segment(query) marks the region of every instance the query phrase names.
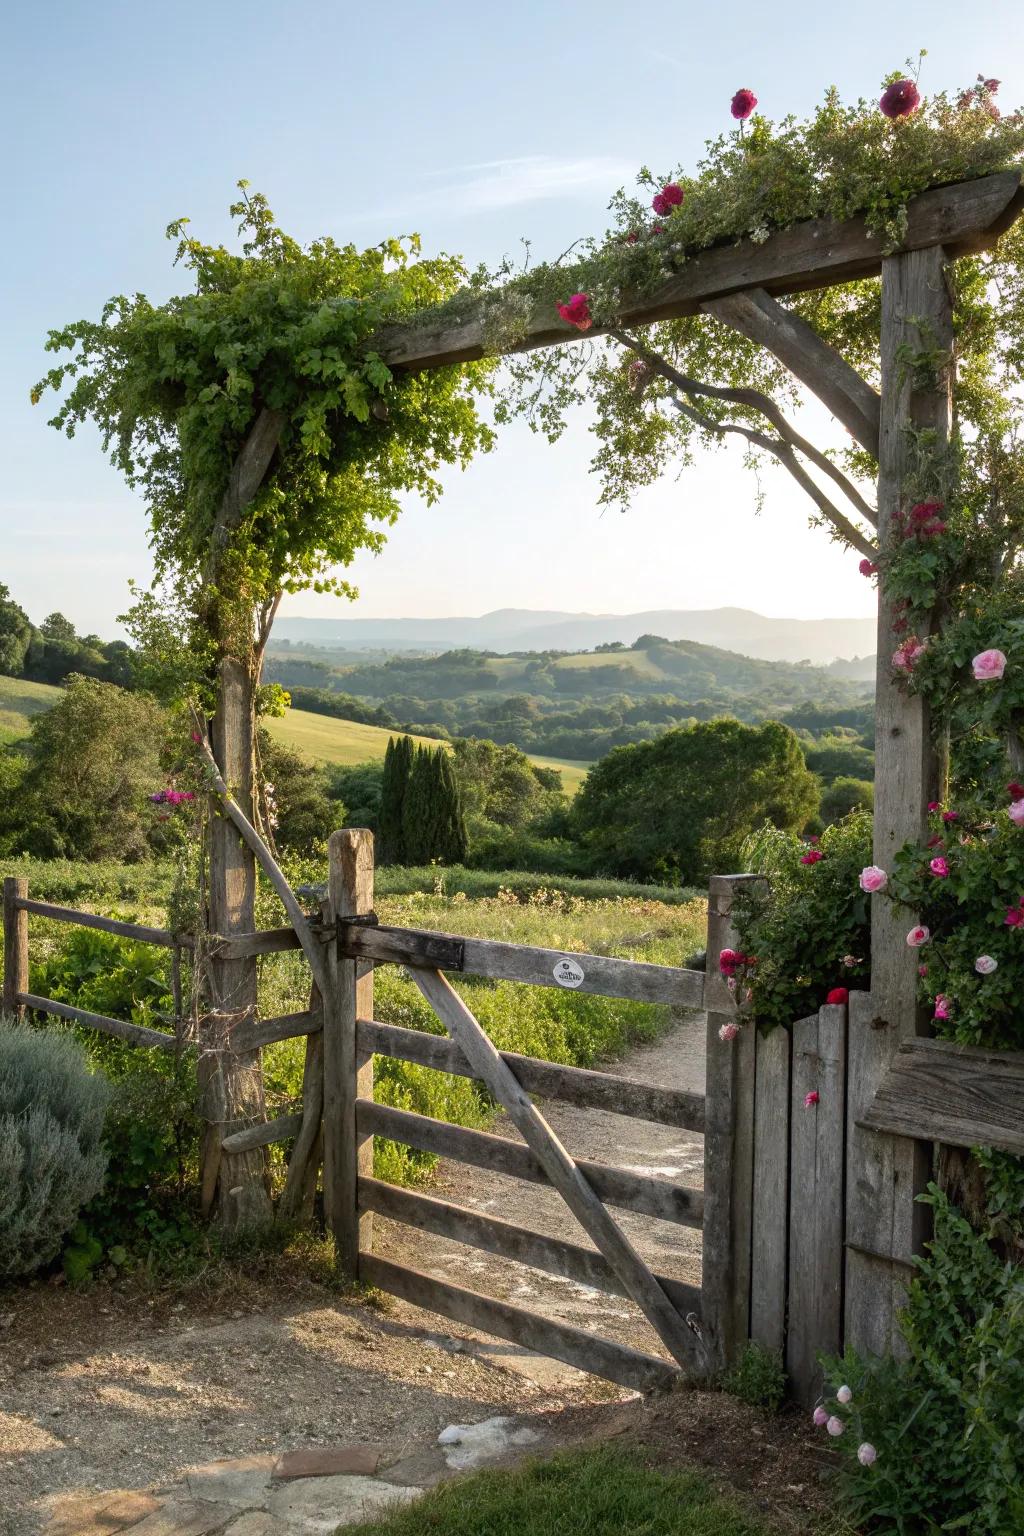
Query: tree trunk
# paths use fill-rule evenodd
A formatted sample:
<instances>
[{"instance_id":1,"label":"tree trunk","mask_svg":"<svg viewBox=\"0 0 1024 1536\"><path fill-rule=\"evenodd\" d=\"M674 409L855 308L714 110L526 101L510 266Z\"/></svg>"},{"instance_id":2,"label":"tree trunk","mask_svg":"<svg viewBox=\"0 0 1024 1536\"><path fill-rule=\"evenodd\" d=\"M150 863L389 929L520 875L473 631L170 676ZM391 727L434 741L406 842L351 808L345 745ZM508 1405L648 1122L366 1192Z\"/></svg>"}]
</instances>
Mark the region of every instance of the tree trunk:
<instances>
[{"instance_id":1,"label":"tree trunk","mask_svg":"<svg viewBox=\"0 0 1024 1536\"><path fill-rule=\"evenodd\" d=\"M225 959L214 949L209 960L209 1010L202 1020L200 1042L200 1085L208 1128L204 1151L203 1204L209 1210L217 1191L220 1223L226 1231L250 1229L268 1221L272 1214L262 1149L228 1155L220 1150L224 1136L266 1119L260 1050L233 1052L230 1041L235 1028L254 1017L257 1003L257 958ZM254 931L256 879L255 860L228 819L220 813L219 797L210 797L209 924L213 935L227 936ZM212 748L224 779L247 816L252 816L254 686L246 665L229 656L221 661L218 671L219 701L212 728Z\"/></svg>"}]
</instances>

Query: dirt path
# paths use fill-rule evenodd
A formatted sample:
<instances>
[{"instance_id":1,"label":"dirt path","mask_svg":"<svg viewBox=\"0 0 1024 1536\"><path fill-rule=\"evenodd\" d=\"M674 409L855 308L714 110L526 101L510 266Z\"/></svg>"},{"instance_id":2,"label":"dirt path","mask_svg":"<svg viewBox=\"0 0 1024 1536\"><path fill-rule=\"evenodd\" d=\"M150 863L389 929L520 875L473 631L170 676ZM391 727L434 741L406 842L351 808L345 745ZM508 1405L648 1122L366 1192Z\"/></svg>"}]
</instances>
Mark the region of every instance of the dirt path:
<instances>
[{"instance_id":1,"label":"dirt path","mask_svg":"<svg viewBox=\"0 0 1024 1536\"><path fill-rule=\"evenodd\" d=\"M291 1288L241 1276L232 1294L201 1303L98 1286L86 1295L39 1283L0 1295L0 1533L28 1536L44 1528L64 1498L116 1489L158 1489L179 1496L188 1470L223 1457L275 1456L290 1449L358 1442L383 1447L392 1459L434 1443L443 1428L504 1414L540 1416L629 1397L616 1387L396 1302L382 1310L342 1299L300 1277ZM379 1248L426 1270L654 1351L659 1343L629 1303L380 1221ZM597 1112L545 1105L544 1111L572 1152L699 1186L703 1141L697 1136ZM449 1197L554 1235L568 1235L575 1225L558 1199L543 1189L445 1164L438 1189ZM661 1043L631 1053L616 1070L649 1081L703 1090L703 1024L696 1019L674 1029ZM699 1279L699 1232L624 1215L629 1233L656 1267L685 1279ZM103 1528L72 1525L50 1525L53 1536Z\"/></svg>"},{"instance_id":2,"label":"dirt path","mask_svg":"<svg viewBox=\"0 0 1024 1536\"><path fill-rule=\"evenodd\" d=\"M374 1249L444 1280L521 1304L556 1319L653 1353L665 1354L658 1338L631 1301L601 1292L377 1217ZM701 1189L703 1180L703 1137L698 1134L560 1103L541 1103L543 1114L571 1154ZM589 1240L554 1191L487 1171L443 1160L432 1193L536 1231L589 1245ZM693 1015L655 1044L634 1049L610 1070L647 1083L704 1093L705 1038L703 1016ZM701 1242L700 1231L616 1209L613 1215L655 1271L699 1285ZM563 1365L492 1341L485 1346L490 1356L549 1386L572 1382L582 1385L590 1378ZM503 1118L491 1129L518 1140L514 1127Z\"/></svg>"}]
</instances>

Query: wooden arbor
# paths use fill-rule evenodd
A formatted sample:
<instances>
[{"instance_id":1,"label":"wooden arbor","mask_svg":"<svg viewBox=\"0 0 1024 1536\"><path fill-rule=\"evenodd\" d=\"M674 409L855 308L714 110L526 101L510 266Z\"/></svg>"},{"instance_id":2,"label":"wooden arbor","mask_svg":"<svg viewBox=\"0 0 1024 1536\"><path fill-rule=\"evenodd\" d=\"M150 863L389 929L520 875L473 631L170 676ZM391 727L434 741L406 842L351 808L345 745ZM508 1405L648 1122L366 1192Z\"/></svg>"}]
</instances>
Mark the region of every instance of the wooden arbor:
<instances>
[{"instance_id":1,"label":"wooden arbor","mask_svg":"<svg viewBox=\"0 0 1024 1536\"><path fill-rule=\"evenodd\" d=\"M863 220L806 222L756 245L748 241L698 254L653 294L625 299L616 328L707 312L773 352L879 462L877 538L883 548L903 499L913 431L929 429L938 448L948 440L952 422L953 342L952 299L946 271L950 260L990 248L1024 210L1020 173L1007 172L929 191L909 204L906 236L899 251L883 257ZM857 1347L881 1354L897 1345L896 1318L908 1261L920 1247L922 1210L912 1199L925 1185L930 1160L928 1145L871 1130L862 1123L902 1041L924 1032L916 1002L916 967L905 943L905 924L890 903L873 904L871 995L853 1000L848 1064L848 1159L846 1339ZM924 702L895 686L889 658L894 647L890 604L883 584L879 596L876 686L876 771L873 858L885 868L903 843L926 836L927 804L938 796L938 771ZM777 304L776 298L882 274L879 394L806 323ZM419 369L445 366L485 355L483 314L452 326L398 328L377 338L379 351L392 368ZM574 340L578 334L546 313L533 316L520 351ZM947 356L948 362L924 385L900 362L910 350Z\"/></svg>"},{"instance_id":2,"label":"wooden arbor","mask_svg":"<svg viewBox=\"0 0 1024 1536\"><path fill-rule=\"evenodd\" d=\"M884 544L902 497L910 428L930 427L940 443L949 435L951 416L951 365L926 389L898 364L907 348L952 353L952 306L945 273L949 260L989 248L1024 209L1020 174L1008 172L926 192L909 204L906 236L898 253L883 257L864 221L809 221L756 245L748 241L701 252L655 292L625 299L615 325L632 327L705 312L770 349L879 462L878 539ZM911 1195L924 1179L923 1149L857 1127L902 1039L918 1033L914 973L893 908L878 902L874 910L870 1015L856 1031L850 1059L851 1139L870 1138L858 1147L858 1208L846 1235L852 1262L865 1272L851 1294L868 1298L860 1316L848 1316L848 1336L865 1347L881 1350L891 1344L902 1266L918 1242ZM877 690L875 859L884 866L903 842L920 837L937 776L923 704L893 686L888 659L893 644L885 590L880 593ZM778 297L880 274L883 288L880 396L801 319L777 305ZM486 355L483 305L478 315L450 324L389 328L374 339L376 351L397 371L447 367ZM216 821L211 878L211 913L215 930L225 936L250 930L256 868L227 825ZM244 804L248 797L249 680L230 661L221 669L222 702L213 734L221 770ZM272 465L282 421L266 410L258 417L234 469L214 542L226 540ZM255 958L231 959L212 957L214 991L229 1012L244 1012L254 1002ZM518 351L578 341L580 335L547 312L533 316ZM261 1173L257 1159L232 1164L223 1183L254 1211L260 1207ZM254 1110L242 1068L235 1108ZM236 1123L229 1065L227 1124Z\"/></svg>"}]
</instances>

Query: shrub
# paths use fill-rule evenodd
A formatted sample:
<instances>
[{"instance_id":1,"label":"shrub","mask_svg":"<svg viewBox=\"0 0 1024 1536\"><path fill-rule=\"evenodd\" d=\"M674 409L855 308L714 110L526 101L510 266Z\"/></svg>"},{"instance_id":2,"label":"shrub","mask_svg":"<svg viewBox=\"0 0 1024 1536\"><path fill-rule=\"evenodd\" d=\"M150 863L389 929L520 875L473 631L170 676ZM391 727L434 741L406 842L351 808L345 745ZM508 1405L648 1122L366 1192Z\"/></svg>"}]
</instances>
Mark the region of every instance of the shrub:
<instances>
[{"instance_id":1,"label":"shrub","mask_svg":"<svg viewBox=\"0 0 1024 1536\"><path fill-rule=\"evenodd\" d=\"M100 1191L108 1158L100 1139L109 1091L104 1076L89 1071L85 1054L68 1033L0 1021L0 1279L29 1275L58 1255L63 1238L75 1225L82 1207Z\"/></svg>"},{"instance_id":2,"label":"shrub","mask_svg":"<svg viewBox=\"0 0 1024 1536\"><path fill-rule=\"evenodd\" d=\"M846 1430L833 1442L843 1457L845 1490L856 1522L878 1521L878 1529L909 1536L953 1529L967 1536L1019 1536L1024 1524L1024 1277L1014 1265L1002 1263L983 1235L977 1234L934 1184L923 1199L934 1208L935 1233L926 1258L918 1260L901 1326L909 1351L907 1359L863 1359L852 1353L826 1364L826 1381L851 1388L852 1402L828 1404L828 1411L846 1422ZM877 1452L875 1462L863 1465L857 1453L866 1442Z\"/></svg>"},{"instance_id":3,"label":"shrub","mask_svg":"<svg viewBox=\"0 0 1024 1536\"><path fill-rule=\"evenodd\" d=\"M753 1342L748 1344L738 1364L724 1379L725 1390L752 1406L762 1407L773 1413L779 1408L784 1398L786 1379L780 1352L766 1349Z\"/></svg>"}]
</instances>

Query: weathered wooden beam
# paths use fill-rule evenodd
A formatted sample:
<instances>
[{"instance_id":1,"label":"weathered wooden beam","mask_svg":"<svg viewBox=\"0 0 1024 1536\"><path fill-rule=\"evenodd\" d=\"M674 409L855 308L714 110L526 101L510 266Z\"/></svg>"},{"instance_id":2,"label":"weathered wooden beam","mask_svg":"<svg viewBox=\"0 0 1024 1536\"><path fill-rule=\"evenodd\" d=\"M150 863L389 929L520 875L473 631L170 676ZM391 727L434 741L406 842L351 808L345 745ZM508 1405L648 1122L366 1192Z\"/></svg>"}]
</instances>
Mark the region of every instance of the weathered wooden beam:
<instances>
[{"instance_id":1,"label":"weathered wooden beam","mask_svg":"<svg viewBox=\"0 0 1024 1536\"><path fill-rule=\"evenodd\" d=\"M382 1104L359 1100L356 1106L356 1127L364 1134L382 1136L423 1151L535 1183L551 1183L539 1160L520 1142L485 1132L469 1129ZM577 1165L598 1195L607 1204L691 1227L699 1227L703 1224L704 1202L702 1191L604 1164L579 1159Z\"/></svg>"},{"instance_id":2,"label":"weathered wooden beam","mask_svg":"<svg viewBox=\"0 0 1024 1536\"><path fill-rule=\"evenodd\" d=\"M19 1003L19 995L27 991L29 980L28 924L25 903L27 899L28 883L25 877L6 876L3 883L3 935L4 969L2 997L2 1011L10 1017L23 1017L24 1006Z\"/></svg>"},{"instance_id":3,"label":"weathered wooden beam","mask_svg":"<svg viewBox=\"0 0 1024 1536\"><path fill-rule=\"evenodd\" d=\"M243 1021L231 1033L231 1044L239 1050L251 1050L287 1039L321 1032L323 1024L322 1008L317 1008L269 1018Z\"/></svg>"},{"instance_id":4,"label":"weathered wooden beam","mask_svg":"<svg viewBox=\"0 0 1024 1536\"><path fill-rule=\"evenodd\" d=\"M791 1031L778 1025L767 1035L759 1034L756 1040L750 1338L761 1347L782 1355L785 1347L789 1233L790 1173Z\"/></svg>"},{"instance_id":5,"label":"weathered wooden beam","mask_svg":"<svg viewBox=\"0 0 1024 1536\"><path fill-rule=\"evenodd\" d=\"M633 1245L609 1213L601 1198L515 1077L467 1006L439 971L414 970L414 981L483 1081L505 1110L574 1216L620 1278L626 1290L677 1361L701 1371L707 1367L703 1340L685 1325Z\"/></svg>"},{"instance_id":6,"label":"weathered wooden beam","mask_svg":"<svg viewBox=\"0 0 1024 1536\"><path fill-rule=\"evenodd\" d=\"M670 1386L681 1380L679 1370L668 1361L651 1356L562 1323L558 1323L508 1302L498 1301L370 1254L360 1258L360 1280L411 1304L471 1326L487 1334L512 1341L523 1348L557 1359L582 1371L595 1374L629 1388L641 1391Z\"/></svg>"},{"instance_id":7,"label":"weathered wooden beam","mask_svg":"<svg viewBox=\"0 0 1024 1536\"><path fill-rule=\"evenodd\" d=\"M132 1044L172 1051L176 1049L177 1043L174 1035L118 1020L44 997L20 991L16 996L15 1001L18 1007L46 1013L96 1030L123 1039Z\"/></svg>"},{"instance_id":8,"label":"weathered wooden beam","mask_svg":"<svg viewBox=\"0 0 1024 1536\"><path fill-rule=\"evenodd\" d=\"M576 1282L612 1294L626 1296L626 1290L599 1251L543 1235L502 1220L417 1192L397 1187L372 1178L359 1179L359 1202L364 1208L416 1228ZM657 1280L682 1316L699 1315L700 1291L697 1287L658 1274Z\"/></svg>"},{"instance_id":9,"label":"weathered wooden beam","mask_svg":"<svg viewBox=\"0 0 1024 1536\"><path fill-rule=\"evenodd\" d=\"M412 929L394 928L371 924L339 923L339 953L350 957L442 970L658 1004L701 1009L704 979L703 972L606 956L597 956Z\"/></svg>"},{"instance_id":10,"label":"weathered wooden beam","mask_svg":"<svg viewBox=\"0 0 1024 1536\"><path fill-rule=\"evenodd\" d=\"M736 1363L749 1338L751 1275L754 1136L755 1029L747 1022L732 1041L720 1039L720 1028L738 1023L736 1002L720 971L719 958L723 949L738 947L738 935L733 914L737 889L752 882L763 885L763 877L748 875L713 876L709 885L706 975L706 1113L704 1181L706 1208L702 1249L702 1315L714 1363L719 1370Z\"/></svg>"},{"instance_id":11,"label":"weathered wooden beam","mask_svg":"<svg viewBox=\"0 0 1024 1536\"><path fill-rule=\"evenodd\" d=\"M909 1039L902 1042L871 1103L857 1123L868 1130L958 1146L988 1146L1024 1157L1024 1053L989 1051L940 1040Z\"/></svg>"},{"instance_id":12,"label":"weathered wooden beam","mask_svg":"<svg viewBox=\"0 0 1024 1536\"><path fill-rule=\"evenodd\" d=\"M110 918L89 912L37 900L25 898L16 900L15 905L17 909L52 920L101 931L133 939L156 946L171 948L192 948L194 943L191 936L170 931Z\"/></svg>"},{"instance_id":13,"label":"weathered wooden beam","mask_svg":"<svg viewBox=\"0 0 1024 1536\"><path fill-rule=\"evenodd\" d=\"M501 1056L528 1093L589 1108L595 1108L702 1133L704 1126L704 1095L652 1085L610 1074L558 1064L504 1051ZM366 1050L460 1076L477 1077L461 1049L451 1038L362 1019L357 1024L357 1038Z\"/></svg>"},{"instance_id":14,"label":"weathered wooden beam","mask_svg":"<svg viewBox=\"0 0 1024 1536\"><path fill-rule=\"evenodd\" d=\"M701 309L772 352L796 378L806 385L850 432L857 442L877 459L878 454L880 407L879 396L857 371L800 316L784 309L762 288L705 301Z\"/></svg>"},{"instance_id":15,"label":"weathered wooden beam","mask_svg":"<svg viewBox=\"0 0 1024 1536\"><path fill-rule=\"evenodd\" d=\"M869 1132L859 1126L901 1041L924 1032L917 1002L917 953L904 942L914 917L896 903L876 898L872 903L871 1003L851 1000L848 1076L849 1120L847 1147L847 1236L850 1242L846 1287L846 1342L861 1351L881 1355L903 1348L897 1319L904 1300L905 1263L921 1248L927 1232L927 1210L914 1199L925 1188L930 1172L931 1148ZM921 435L934 466L931 484L938 490L942 483L942 459L952 424L953 313L946 268L949 251L936 245L884 259L882 272L881 353L882 399L878 483L879 547L884 553L900 538L896 520L910 495L922 492ZM893 604L884 569L880 577L875 705L875 790L873 824L873 862L891 872L896 853L907 842L922 843L928 835L928 803L939 798L938 766L925 696L908 692L890 662L901 635L892 627L902 616ZM936 359L932 370L908 367L908 356L920 352ZM861 1253L890 1253L899 1263L887 1267Z\"/></svg>"},{"instance_id":16,"label":"weathered wooden beam","mask_svg":"<svg viewBox=\"0 0 1024 1536\"><path fill-rule=\"evenodd\" d=\"M792 1038L791 1129L789 1166L792 1196L790 1210L788 1321L785 1357L792 1393L803 1406L811 1406L823 1387L819 1355L836 1355L841 1351L844 1218L843 1207L846 1041L846 1007L831 1005L794 1025ZM812 1091L819 1095L819 1103L805 1108L805 1096Z\"/></svg>"},{"instance_id":17,"label":"weathered wooden beam","mask_svg":"<svg viewBox=\"0 0 1024 1536\"><path fill-rule=\"evenodd\" d=\"M229 1154L247 1153L271 1144L289 1139L299 1134L303 1117L299 1112L278 1117L271 1121L265 1121L225 1136L221 1143L223 1150Z\"/></svg>"},{"instance_id":18,"label":"weathered wooden beam","mask_svg":"<svg viewBox=\"0 0 1024 1536\"><path fill-rule=\"evenodd\" d=\"M757 287L776 297L877 275L883 265L879 239L859 218L841 222L814 220L795 225L760 244L745 240L692 255L676 274L651 294L625 296L614 327L639 326L698 313L710 299ZM952 257L973 253L991 246L1022 212L1021 173L1009 171L924 192L908 204L907 228L901 250L912 251L941 244ZM373 340L373 348L391 367L418 370L478 359L486 355L485 324L489 299L484 295L472 316L455 321L443 318L432 324L426 316L418 324L384 329ZM581 340L581 333L560 320L552 305L534 313L513 352ZM596 326L585 334L590 338L603 332Z\"/></svg>"}]
</instances>

